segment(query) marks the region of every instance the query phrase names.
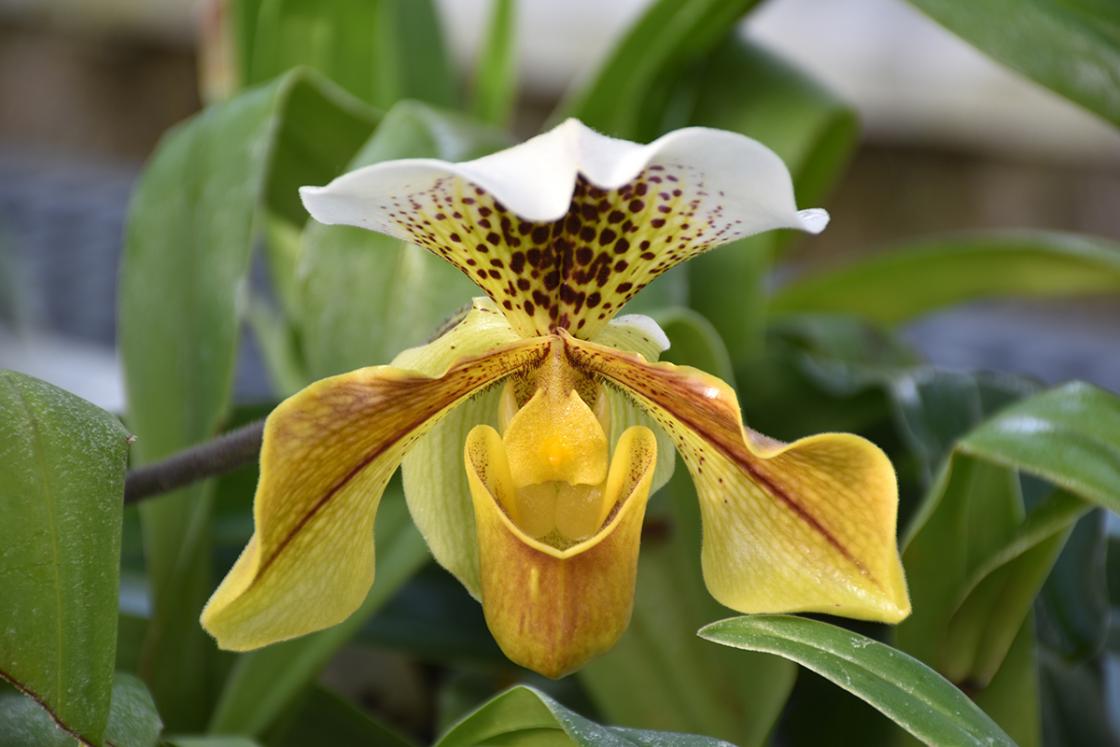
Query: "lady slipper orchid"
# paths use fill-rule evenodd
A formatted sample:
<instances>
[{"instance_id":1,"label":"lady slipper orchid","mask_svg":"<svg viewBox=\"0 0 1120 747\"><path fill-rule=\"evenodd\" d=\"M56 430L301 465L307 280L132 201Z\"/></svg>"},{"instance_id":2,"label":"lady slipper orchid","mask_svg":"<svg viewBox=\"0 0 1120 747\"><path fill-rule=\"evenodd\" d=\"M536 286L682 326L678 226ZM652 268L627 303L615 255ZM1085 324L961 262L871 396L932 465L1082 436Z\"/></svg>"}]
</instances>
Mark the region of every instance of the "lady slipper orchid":
<instances>
[{"instance_id":1,"label":"lady slipper orchid","mask_svg":"<svg viewBox=\"0 0 1120 747\"><path fill-rule=\"evenodd\" d=\"M693 368L655 361L669 343L651 318L615 315L632 296L662 272L715 246L777 227L820 232L829 218L823 210L796 210L789 172L773 151L741 135L699 127L674 131L647 145L607 138L571 119L551 131L502 152L462 164L416 159L380 163L300 191L307 210L320 222L365 227L426 247L472 277L485 293L459 322L428 345L405 351L392 363L320 380L279 405L266 422L254 508L255 534L202 613L202 623L225 649L249 650L339 623L360 606L374 579L373 521L384 486L402 461L405 493L412 516L437 560L481 600L488 627L509 659L551 677L563 675L610 648L626 629L631 612L642 523L647 501L672 470L674 446L696 482L703 522L702 566L705 584L719 602L739 612L815 611L895 623L910 611L895 539L897 488L891 463L875 445L852 434L829 433L781 444L744 427L734 391L720 379Z\"/></svg>"}]
</instances>

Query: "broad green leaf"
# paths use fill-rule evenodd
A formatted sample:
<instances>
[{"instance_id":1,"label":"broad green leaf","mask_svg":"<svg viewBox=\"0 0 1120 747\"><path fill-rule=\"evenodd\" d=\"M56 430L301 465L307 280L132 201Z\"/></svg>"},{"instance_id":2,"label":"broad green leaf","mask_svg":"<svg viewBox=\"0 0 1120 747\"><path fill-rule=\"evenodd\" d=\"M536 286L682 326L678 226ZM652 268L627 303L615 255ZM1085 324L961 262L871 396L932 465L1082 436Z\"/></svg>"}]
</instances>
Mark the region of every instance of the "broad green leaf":
<instances>
[{"instance_id":1,"label":"broad green leaf","mask_svg":"<svg viewBox=\"0 0 1120 747\"><path fill-rule=\"evenodd\" d=\"M762 745L780 713L794 681L795 667L779 659L751 653L732 655L704 644L694 636L695 629L723 615L725 610L711 598L704 586L700 564L700 518L697 498L687 471L681 468L649 504L643 530L635 605L628 631L611 651L588 665L578 674L601 714L612 723L713 735L744 745ZM725 378L730 374L730 361L719 337L704 319L690 310L671 309L656 316L672 343L664 358L679 364L696 366Z\"/></svg>"},{"instance_id":2,"label":"broad green leaf","mask_svg":"<svg viewBox=\"0 0 1120 747\"><path fill-rule=\"evenodd\" d=\"M1013 467L1035 475L1065 489L1087 501L1115 511L1120 510L1120 397L1088 384L1072 383L1048 391L1007 408L968 435L957 447L964 453L996 463Z\"/></svg>"},{"instance_id":3,"label":"broad green leaf","mask_svg":"<svg viewBox=\"0 0 1120 747\"><path fill-rule=\"evenodd\" d=\"M454 267L422 248L381 234L347 226L325 226L311 221L303 234L304 253L300 273L302 284L302 306L299 323L308 372L313 379L391 360L401 349L423 343L446 320L479 292L474 284ZM447 160L459 160L477 156L508 144L503 134L475 124L461 116L442 113L421 104L405 102L389 112L375 134L348 165L350 169L386 160L411 157L435 157Z\"/></svg>"},{"instance_id":4,"label":"broad green leaf","mask_svg":"<svg viewBox=\"0 0 1120 747\"><path fill-rule=\"evenodd\" d=\"M334 0L328 3L315 0L233 0L235 55L239 65L238 76L241 87L257 85L302 65L316 69L356 97L384 109L403 98L414 98L440 105L454 104L454 82L435 7L431 0Z\"/></svg>"},{"instance_id":5,"label":"broad green leaf","mask_svg":"<svg viewBox=\"0 0 1120 747\"><path fill-rule=\"evenodd\" d=\"M911 586L914 614L896 629L899 646L926 661L957 682L981 690L999 678L1008 653L1029 617L1030 606L1074 522L1094 503L1115 506L1120 495L1120 482L1113 477L1120 463L1116 447L1120 424L1120 399L1095 388L1077 384L1051 390L1009 406L968 433L960 441L910 531L902 554ZM1061 488L1024 515L1017 471L1033 474ZM1023 702L997 717L1009 727L1024 720ZM1024 668L1026 675L1033 680L1036 674Z\"/></svg>"},{"instance_id":6,"label":"broad green leaf","mask_svg":"<svg viewBox=\"0 0 1120 747\"><path fill-rule=\"evenodd\" d=\"M251 294L246 306L246 319L252 331L253 338L258 346L270 379L271 391L282 399L294 394L304 387L308 381L295 333L287 319L269 303L255 294Z\"/></svg>"},{"instance_id":7,"label":"broad green leaf","mask_svg":"<svg viewBox=\"0 0 1120 747\"><path fill-rule=\"evenodd\" d=\"M960 603L969 578L984 562L1012 540L1017 524L1022 521L1023 509L1018 477L1010 470L964 456L954 456L946 464L923 504L923 513L916 517L903 544L903 559L909 584L914 613L895 629L897 646L937 668L941 667L945 652L943 646L951 618Z\"/></svg>"},{"instance_id":8,"label":"broad green leaf","mask_svg":"<svg viewBox=\"0 0 1120 747\"><path fill-rule=\"evenodd\" d=\"M674 83L689 66L702 61L731 30L740 18L756 4L758 0L696 0L689 2L674 0L655 0L623 34L592 75L570 90L552 117L555 123L570 115L607 134L635 140L649 140L659 135L664 128L665 113Z\"/></svg>"},{"instance_id":9,"label":"broad green leaf","mask_svg":"<svg viewBox=\"0 0 1120 747\"><path fill-rule=\"evenodd\" d=\"M819 621L783 615L758 615L722 620L702 628L698 634L707 640L737 648L774 654L797 662L868 702L924 743L941 747L952 745L1014 745L1013 741L961 691L921 662L897 650L866 637Z\"/></svg>"},{"instance_id":10,"label":"broad green leaf","mask_svg":"<svg viewBox=\"0 0 1120 747\"><path fill-rule=\"evenodd\" d=\"M409 518L402 494L394 482L387 490L380 505L376 524L377 578L364 603L353 615L341 624L310 635L276 644L239 656L222 690L208 730L217 733L234 733L261 736L310 685L335 652L355 635L357 631L428 558L426 546Z\"/></svg>"},{"instance_id":11,"label":"broad green leaf","mask_svg":"<svg viewBox=\"0 0 1120 747\"><path fill-rule=\"evenodd\" d=\"M130 675L118 673L113 681L111 692L112 701L104 738L90 744L104 744L108 747L153 747L157 744L162 726L150 694L141 681ZM0 743L7 747L70 747L87 742L83 739L80 743L73 732L68 731L32 698L21 695L0 693Z\"/></svg>"},{"instance_id":12,"label":"broad green leaf","mask_svg":"<svg viewBox=\"0 0 1120 747\"><path fill-rule=\"evenodd\" d=\"M1120 6L1108 0L911 0L909 1L939 23L993 58L1009 66L1040 84L1120 126Z\"/></svg>"},{"instance_id":13,"label":"broad green leaf","mask_svg":"<svg viewBox=\"0 0 1120 747\"><path fill-rule=\"evenodd\" d=\"M295 197L278 193L272 185L325 179L339 172L373 125L373 114L319 77L297 72L206 110L165 136L136 188L129 216L121 275L119 331L129 407L129 423L139 437L135 452L139 462L156 460L217 433L228 409L238 340L240 287L244 284L261 208L273 196L273 209L283 212ZM210 490L205 482L140 506L153 600L153 616L140 669L171 729L201 727L208 707L204 686L213 647L197 623L198 610L212 589L207 560ZM330 127L309 151L300 146L316 139L310 129Z\"/></svg>"},{"instance_id":14,"label":"broad green leaf","mask_svg":"<svg viewBox=\"0 0 1120 747\"><path fill-rule=\"evenodd\" d=\"M109 720L115 651L123 486L129 437L117 419L77 397L44 382L12 371L0 371L0 524L0 675L35 700L49 716L71 733L92 744L100 745Z\"/></svg>"},{"instance_id":15,"label":"broad green leaf","mask_svg":"<svg viewBox=\"0 0 1120 747\"><path fill-rule=\"evenodd\" d=\"M999 669L1068 536L1073 524L1089 509L1079 498L1057 491L1043 504L1030 512L1009 541L971 573L960 596L963 600L956 609L947 629L944 648L947 653L940 669L950 680L986 686Z\"/></svg>"},{"instance_id":16,"label":"broad green leaf","mask_svg":"<svg viewBox=\"0 0 1120 747\"><path fill-rule=\"evenodd\" d=\"M658 747L666 745L685 747L730 747L728 743L709 737L600 726L565 708L540 691L524 686L516 686L496 696L459 722L436 742L436 747L475 747L479 745L515 745L526 747Z\"/></svg>"},{"instance_id":17,"label":"broad green leaf","mask_svg":"<svg viewBox=\"0 0 1120 747\"><path fill-rule=\"evenodd\" d=\"M491 0L491 13L487 33L475 73L472 108L475 115L484 121L503 126L508 120L514 106L517 86L517 0Z\"/></svg>"},{"instance_id":18,"label":"broad green leaf","mask_svg":"<svg viewBox=\"0 0 1120 747\"><path fill-rule=\"evenodd\" d=\"M977 691L968 691L972 700L1011 736L1019 747L1042 747L1042 711L1046 703L1041 699L1038 663L1039 648L1036 643L1034 617L1031 613L1023 622L999 669L986 687Z\"/></svg>"},{"instance_id":19,"label":"broad green leaf","mask_svg":"<svg viewBox=\"0 0 1120 747\"><path fill-rule=\"evenodd\" d=\"M34 699L17 693L0 692L0 742L7 747L74 747L81 744L75 736L63 730Z\"/></svg>"},{"instance_id":20,"label":"broad green leaf","mask_svg":"<svg viewBox=\"0 0 1120 747\"><path fill-rule=\"evenodd\" d=\"M118 673L114 680L111 711L105 737L106 744L115 747L156 747L163 725L151 695L142 681L130 674Z\"/></svg>"},{"instance_id":21,"label":"broad green leaf","mask_svg":"<svg viewBox=\"0 0 1120 747\"><path fill-rule=\"evenodd\" d=\"M897 324L940 308L982 298L1013 296L1051 297L1120 292L1120 243L1097 238L1049 232L987 232L929 238L898 246L870 258L795 281L774 293L769 306L771 313L831 312L853 314L888 324Z\"/></svg>"},{"instance_id":22,"label":"broad green leaf","mask_svg":"<svg viewBox=\"0 0 1120 747\"><path fill-rule=\"evenodd\" d=\"M333 747L411 747L412 743L384 725L376 721L337 694L320 686L314 686L298 708L293 710L287 723L280 725L268 742L270 747L304 747L308 745L323 744Z\"/></svg>"}]
</instances>

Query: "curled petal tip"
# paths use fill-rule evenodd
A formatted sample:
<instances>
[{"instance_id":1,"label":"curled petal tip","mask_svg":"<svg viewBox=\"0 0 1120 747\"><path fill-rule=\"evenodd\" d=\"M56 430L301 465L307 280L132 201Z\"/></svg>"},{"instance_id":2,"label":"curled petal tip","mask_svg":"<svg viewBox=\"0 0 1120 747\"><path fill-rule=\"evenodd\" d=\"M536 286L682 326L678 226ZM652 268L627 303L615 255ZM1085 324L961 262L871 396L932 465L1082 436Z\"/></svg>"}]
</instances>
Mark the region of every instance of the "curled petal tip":
<instances>
[{"instance_id":1,"label":"curled petal tip","mask_svg":"<svg viewBox=\"0 0 1120 747\"><path fill-rule=\"evenodd\" d=\"M798 211L798 216L801 228L807 232L814 234L820 233L826 228L830 221L830 215L826 210L819 208L811 208Z\"/></svg>"}]
</instances>

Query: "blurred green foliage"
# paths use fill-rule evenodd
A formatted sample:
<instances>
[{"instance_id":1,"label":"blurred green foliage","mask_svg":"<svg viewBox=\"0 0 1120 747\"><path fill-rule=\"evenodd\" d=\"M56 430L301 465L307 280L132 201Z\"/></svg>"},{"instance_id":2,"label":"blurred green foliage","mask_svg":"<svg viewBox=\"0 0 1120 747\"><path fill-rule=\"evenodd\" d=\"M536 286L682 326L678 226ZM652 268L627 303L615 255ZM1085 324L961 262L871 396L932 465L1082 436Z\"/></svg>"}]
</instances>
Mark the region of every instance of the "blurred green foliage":
<instances>
[{"instance_id":1,"label":"blurred green foliage","mask_svg":"<svg viewBox=\"0 0 1120 747\"><path fill-rule=\"evenodd\" d=\"M905 562L916 612L894 631L848 622L858 633L806 618L754 617L708 625L723 614L699 585L699 520L690 482L679 474L650 504L633 623L618 647L573 678L544 684L505 662L487 634L477 605L433 566L395 485L386 496L377 522L378 580L359 612L337 627L247 654L221 654L196 623L202 604L249 534L253 467L124 510L125 540L120 548L125 433L107 414L26 377L0 375L0 505L8 531L0 527L1 675L15 686L0 694L0 740L7 744L166 744L201 747L410 744L398 731L429 742L457 718L437 744L744 744L895 743L916 737L931 744L1005 743L1061 745L1115 743L1101 671L1119 646L1109 613L1117 604L1120 549L1104 530L1104 512L1120 506L1120 398L1081 384L1049 390L1014 376L933 370L894 333L895 324L976 298L1116 293L1120 282L1120 247L1095 237L1002 231L921 238L881 256L802 279L769 293L764 282L791 244L786 232L745 239L665 275L632 306L658 318L674 344L665 358L737 380L750 424L785 439L827 429L869 433L888 450L901 475ZM232 45L229 96L167 134L147 166L130 210L120 294L120 333L135 464L157 460L243 421L230 399L242 326L248 321L265 353L278 399L317 378L385 360L428 336L473 294L471 283L419 248L372 233L308 223L296 190L362 165L403 157L473 158L517 141L503 129L517 111L517 2L494 0L476 70L454 70L431 0L227 0L224 36ZM551 118L574 116L609 134L645 141L687 124L726 128L764 141L789 164L800 204L818 204L835 187L859 137L854 111L787 61L745 40L735 31L754 0L654 0L621 36L595 70L561 98ZM912 0L965 41L1120 125L1120 12L1110 0ZM371 648L394 652L422 685L418 716L410 720L381 702L357 702L319 680L325 666ZM118 586L149 605L118 613ZM837 688L798 676L795 662L826 676ZM249 281L255 260L267 266L268 289ZM14 561L44 548L31 576ZM388 690L405 688L385 672L368 672Z\"/></svg>"}]
</instances>

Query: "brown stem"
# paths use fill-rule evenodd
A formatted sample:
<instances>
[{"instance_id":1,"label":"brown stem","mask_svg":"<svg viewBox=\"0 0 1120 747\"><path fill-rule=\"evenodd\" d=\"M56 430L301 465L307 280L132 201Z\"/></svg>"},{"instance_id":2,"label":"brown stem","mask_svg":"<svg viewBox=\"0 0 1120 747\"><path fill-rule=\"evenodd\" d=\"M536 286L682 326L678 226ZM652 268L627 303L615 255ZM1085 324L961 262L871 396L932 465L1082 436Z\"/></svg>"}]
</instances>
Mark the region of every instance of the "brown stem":
<instances>
[{"instance_id":1,"label":"brown stem","mask_svg":"<svg viewBox=\"0 0 1120 747\"><path fill-rule=\"evenodd\" d=\"M164 460L140 467L128 473L125 480L124 502L130 504L154 496L172 491L203 479L224 474L256 459L261 447L264 424L263 419L243 426L203 443L180 452Z\"/></svg>"}]
</instances>

